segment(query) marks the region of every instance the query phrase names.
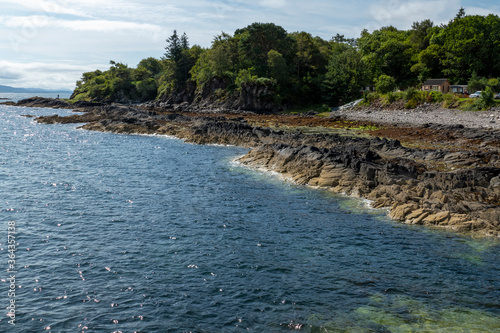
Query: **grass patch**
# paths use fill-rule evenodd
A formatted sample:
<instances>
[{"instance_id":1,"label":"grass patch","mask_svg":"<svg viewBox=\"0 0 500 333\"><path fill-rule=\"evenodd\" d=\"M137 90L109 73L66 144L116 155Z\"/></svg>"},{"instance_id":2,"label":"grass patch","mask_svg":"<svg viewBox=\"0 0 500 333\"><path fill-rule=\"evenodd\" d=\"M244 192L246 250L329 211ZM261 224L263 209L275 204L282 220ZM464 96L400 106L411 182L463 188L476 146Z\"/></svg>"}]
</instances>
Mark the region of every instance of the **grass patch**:
<instances>
[{"instance_id":1,"label":"grass patch","mask_svg":"<svg viewBox=\"0 0 500 333\"><path fill-rule=\"evenodd\" d=\"M367 126L350 127L349 128L350 130L363 131L376 131L380 129L376 126L370 125L365 125Z\"/></svg>"}]
</instances>

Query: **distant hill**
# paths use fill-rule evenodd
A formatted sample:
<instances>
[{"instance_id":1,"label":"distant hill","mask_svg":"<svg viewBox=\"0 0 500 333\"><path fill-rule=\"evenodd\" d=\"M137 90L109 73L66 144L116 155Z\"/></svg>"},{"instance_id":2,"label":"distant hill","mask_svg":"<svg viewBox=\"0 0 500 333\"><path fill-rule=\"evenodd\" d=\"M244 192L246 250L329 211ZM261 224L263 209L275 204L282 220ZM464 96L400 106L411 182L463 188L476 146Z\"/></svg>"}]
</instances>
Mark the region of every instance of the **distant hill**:
<instances>
[{"instance_id":1,"label":"distant hill","mask_svg":"<svg viewBox=\"0 0 500 333\"><path fill-rule=\"evenodd\" d=\"M48 89L32 88L17 88L8 86L0 85L0 93L72 93L72 91L70 90L52 90Z\"/></svg>"}]
</instances>

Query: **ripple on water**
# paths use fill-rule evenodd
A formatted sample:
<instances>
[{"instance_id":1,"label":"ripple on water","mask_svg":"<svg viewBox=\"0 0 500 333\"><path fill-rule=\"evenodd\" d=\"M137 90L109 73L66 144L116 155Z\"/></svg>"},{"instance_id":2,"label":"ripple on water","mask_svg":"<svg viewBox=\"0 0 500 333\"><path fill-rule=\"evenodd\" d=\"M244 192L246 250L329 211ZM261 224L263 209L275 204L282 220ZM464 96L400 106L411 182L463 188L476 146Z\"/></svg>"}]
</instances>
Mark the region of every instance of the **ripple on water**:
<instances>
[{"instance_id":1,"label":"ripple on water","mask_svg":"<svg viewBox=\"0 0 500 333\"><path fill-rule=\"evenodd\" d=\"M387 219L384 212L367 208L365 203L321 190L298 186L275 175L262 173L231 163L231 159L247 151L241 148L188 145L179 140L154 136L130 136L78 131L72 125L50 126L37 124L18 115L29 112L24 109L0 109L4 131L0 131L0 179L3 183L0 229L6 230L7 221L16 221L18 237L16 294L19 314L16 318L19 329L24 331L149 332L234 332L242 330L257 332L303 331L360 332L452 331L456 327L493 333L500 314L499 245L497 241L474 239L419 227L399 225ZM7 258L7 245L0 243L0 257ZM0 332L8 328L6 319L0 321Z\"/></svg>"}]
</instances>

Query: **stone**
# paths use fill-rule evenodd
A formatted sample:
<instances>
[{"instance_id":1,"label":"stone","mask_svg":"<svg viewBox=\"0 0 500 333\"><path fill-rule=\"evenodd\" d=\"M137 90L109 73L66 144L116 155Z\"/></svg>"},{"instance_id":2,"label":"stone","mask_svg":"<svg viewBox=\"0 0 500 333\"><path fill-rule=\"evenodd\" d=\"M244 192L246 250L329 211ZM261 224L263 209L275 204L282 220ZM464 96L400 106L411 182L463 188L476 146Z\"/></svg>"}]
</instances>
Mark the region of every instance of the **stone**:
<instances>
[{"instance_id":1,"label":"stone","mask_svg":"<svg viewBox=\"0 0 500 333\"><path fill-rule=\"evenodd\" d=\"M430 212L424 209L417 209L407 216L405 222L409 224L416 224L418 225L423 224L423 220L430 214Z\"/></svg>"},{"instance_id":2,"label":"stone","mask_svg":"<svg viewBox=\"0 0 500 333\"><path fill-rule=\"evenodd\" d=\"M440 212L435 214L429 215L423 219L424 224L429 224L434 225L443 224L449 220L450 218L450 212L448 211L443 211L445 212Z\"/></svg>"},{"instance_id":3,"label":"stone","mask_svg":"<svg viewBox=\"0 0 500 333\"><path fill-rule=\"evenodd\" d=\"M410 203L410 204L397 205L397 204L392 207L389 216L393 219L399 221L404 221L406 216L418 206L414 203Z\"/></svg>"}]
</instances>

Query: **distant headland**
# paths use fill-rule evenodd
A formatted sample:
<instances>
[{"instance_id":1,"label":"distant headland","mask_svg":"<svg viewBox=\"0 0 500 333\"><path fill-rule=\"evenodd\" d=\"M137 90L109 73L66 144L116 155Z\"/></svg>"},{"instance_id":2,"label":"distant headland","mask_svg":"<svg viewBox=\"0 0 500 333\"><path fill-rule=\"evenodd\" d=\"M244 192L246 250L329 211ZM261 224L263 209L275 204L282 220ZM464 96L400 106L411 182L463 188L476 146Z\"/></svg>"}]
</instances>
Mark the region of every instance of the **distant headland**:
<instances>
[{"instance_id":1,"label":"distant headland","mask_svg":"<svg viewBox=\"0 0 500 333\"><path fill-rule=\"evenodd\" d=\"M72 91L71 90L57 89L53 89L31 88L25 88L13 87L4 85L0 85L0 93L72 93Z\"/></svg>"}]
</instances>

